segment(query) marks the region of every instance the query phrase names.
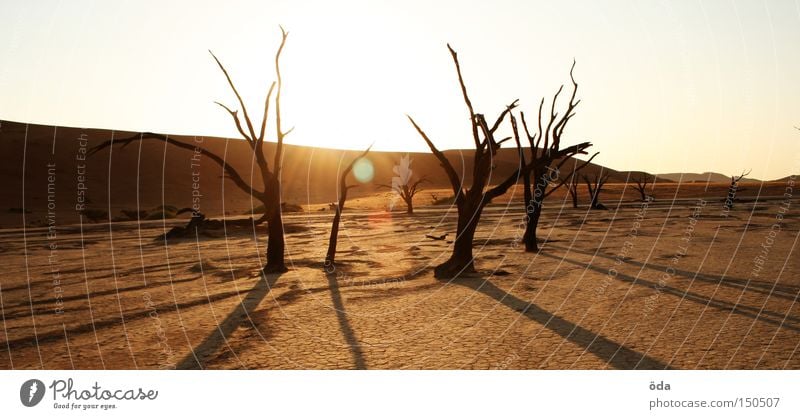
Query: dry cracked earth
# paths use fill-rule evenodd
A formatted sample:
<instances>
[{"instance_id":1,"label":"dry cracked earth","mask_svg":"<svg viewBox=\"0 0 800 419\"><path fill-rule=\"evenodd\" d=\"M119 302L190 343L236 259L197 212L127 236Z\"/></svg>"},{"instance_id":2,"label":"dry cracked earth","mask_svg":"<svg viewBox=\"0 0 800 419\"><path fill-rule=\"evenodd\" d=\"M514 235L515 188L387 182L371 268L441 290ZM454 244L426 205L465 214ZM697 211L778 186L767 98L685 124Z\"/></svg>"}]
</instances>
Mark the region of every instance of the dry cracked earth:
<instances>
[{"instance_id":1,"label":"dry cracked earth","mask_svg":"<svg viewBox=\"0 0 800 419\"><path fill-rule=\"evenodd\" d=\"M264 264L265 233L261 228L208 231L194 238L166 242L158 236L184 221L72 225L59 227L51 236L46 228L0 229L0 254L4 271L0 278L0 368L95 369L176 368L247 369L572 369L706 369L794 369L800 367L800 258L797 251L799 201L794 201L776 230L781 201L741 204L725 215L719 202L679 202L630 203L612 211L547 208L540 229L542 251L537 254L524 253L518 246L523 215L518 207L489 206L480 226L474 246L478 273L449 281L433 279L432 268L447 257L454 229L455 212L446 208L422 208L412 216L379 212L345 212L335 272L326 273L321 262L326 249L331 213L321 212L286 215L289 273L263 277L258 269ZM424 236L446 234L448 240L434 241Z\"/></svg>"}]
</instances>

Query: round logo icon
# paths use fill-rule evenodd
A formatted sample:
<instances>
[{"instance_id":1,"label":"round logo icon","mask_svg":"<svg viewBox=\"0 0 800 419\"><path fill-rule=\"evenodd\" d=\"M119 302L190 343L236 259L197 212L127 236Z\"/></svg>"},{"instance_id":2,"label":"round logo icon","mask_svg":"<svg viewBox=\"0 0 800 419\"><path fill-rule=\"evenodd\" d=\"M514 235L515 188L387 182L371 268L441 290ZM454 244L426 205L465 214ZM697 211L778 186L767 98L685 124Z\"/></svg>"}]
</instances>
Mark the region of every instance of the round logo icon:
<instances>
[{"instance_id":1,"label":"round logo icon","mask_svg":"<svg viewBox=\"0 0 800 419\"><path fill-rule=\"evenodd\" d=\"M43 399L45 392L45 386L43 382L37 379L30 379L23 383L20 389L20 399L23 405L27 407L31 407L35 406Z\"/></svg>"}]
</instances>

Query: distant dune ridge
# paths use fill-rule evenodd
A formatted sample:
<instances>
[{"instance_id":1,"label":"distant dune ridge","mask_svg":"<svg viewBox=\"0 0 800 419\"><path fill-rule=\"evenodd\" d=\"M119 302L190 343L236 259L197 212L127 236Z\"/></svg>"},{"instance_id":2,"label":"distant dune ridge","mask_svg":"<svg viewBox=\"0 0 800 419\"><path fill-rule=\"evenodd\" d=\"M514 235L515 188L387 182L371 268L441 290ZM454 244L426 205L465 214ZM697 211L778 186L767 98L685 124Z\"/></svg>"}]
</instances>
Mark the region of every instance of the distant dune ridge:
<instances>
[{"instance_id":1,"label":"distant dune ridge","mask_svg":"<svg viewBox=\"0 0 800 419\"><path fill-rule=\"evenodd\" d=\"M658 174L659 178L670 180L676 182L730 182L730 175L725 175L720 173L710 172L705 172L703 173L672 173ZM741 180L744 182L760 182L760 180L758 179L746 177Z\"/></svg>"},{"instance_id":2,"label":"distant dune ridge","mask_svg":"<svg viewBox=\"0 0 800 419\"><path fill-rule=\"evenodd\" d=\"M86 195L91 200L89 207L109 208L109 190L111 212L115 214L124 209L151 208L164 204L187 207L192 205L192 152L176 148L155 140L147 140L124 147L116 146L111 150L104 150L82 161L78 137L88 138L88 148L113 137L110 130L28 125L26 142L26 124L1 121L0 149L8 161L0 169L0 176L6 183L17 184L21 187L6 188L0 193L6 206L23 208L21 178L25 178L25 208L35 212L47 207L47 163L55 163L56 203L60 217L71 217L75 211L78 165L86 163ZM301 204L317 204L335 201L337 173L359 152L291 145L286 145L284 168L283 201ZM393 168L404 154L410 154L414 176L427 176L426 188L450 188L436 160L430 153L374 152L368 156L374 167L373 181L351 191L354 197L378 193L377 183L391 183ZM250 207L250 197L228 180L221 179L222 169L210 159L201 159L199 166L200 189L202 193L201 207L207 214L241 213ZM251 151L243 140L202 137L202 146L227 158L248 181L252 167L252 186L261 188L257 166L251 163ZM516 150L511 148L499 153L496 166L496 179L506 176L516 168ZM447 151L457 169L465 172L468 180L471 171L472 151ZM135 133L116 131L113 138L124 138ZM191 143L196 137L174 136L174 138ZM267 143L267 154L272 153L275 143ZM587 171L599 170L599 166L592 165Z\"/></svg>"},{"instance_id":3,"label":"distant dune ridge","mask_svg":"<svg viewBox=\"0 0 800 419\"><path fill-rule=\"evenodd\" d=\"M78 221L76 206L81 193L88 201L85 206L113 218L123 211L132 212L152 209L165 205L181 208L193 206L193 184L198 183L202 196L199 202L201 212L210 215L241 215L260 204L234 185L232 181L222 178L223 170L210 159L201 158L198 165L192 166L193 153L152 140L137 142L125 147L116 146L84 159L83 150L113 137L111 130L47 126L0 120L0 152L6 159L0 170L0 179L8 186L0 191L4 208L0 208L0 227L21 226L22 216L27 215L26 222L47 217L49 204L59 224ZM283 201L300 205L325 204L335 201L337 174L358 152L286 144L283 178ZM450 187L437 160L429 153L382 152L374 151L367 156L374 166L374 179L351 191L353 199L388 193L376 187L378 183L390 184L394 167L406 153L411 157L414 176L426 176L428 181L423 188L440 190L439 198L446 197ZM257 167L251 163L252 155L244 140L210 137L173 136L185 142L202 141L202 146L227 158L256 187L261 188ZM517 150L506 146L497 156L493 178L499 181L513 172L517 164ZM472 150L451 150L444 152L468 183L471 174ZM634 176L643 172L621 172L591 163L583 172L592 175L601 170L612 175L608 183L624 183L629 175ZM729 182L729 178L718 174L683 174L683 182L707 178L714 182ZM659 174L658 183L676 181L681 174ZM113 138L122 138L135 134L131 132L114 131ZM275 143L267 143L267 153L271 154ZM631 190L628 199L634 199L635 193ZM80 181L81 175L86 177L85 183ZM79 183L86 189L80 192Z\"/></svg>"}]
</instances>

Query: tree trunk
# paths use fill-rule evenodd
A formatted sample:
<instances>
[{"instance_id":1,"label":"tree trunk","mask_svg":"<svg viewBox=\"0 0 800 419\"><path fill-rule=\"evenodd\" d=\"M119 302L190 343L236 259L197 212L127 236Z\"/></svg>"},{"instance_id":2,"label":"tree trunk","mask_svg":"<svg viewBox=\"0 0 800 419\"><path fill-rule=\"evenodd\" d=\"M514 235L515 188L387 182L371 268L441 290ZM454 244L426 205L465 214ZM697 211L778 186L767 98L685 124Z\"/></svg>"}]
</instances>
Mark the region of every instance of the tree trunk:
<instances>
[{"instance_id":1,"label":"tree trunk","mask_svg":"<svg viewBox=\"0 0 800 419\"><path fill-rule=\"evenodd\" d=\"M407 207L407 214L413 214L413 198L409 198L405 200Z\"/></svg>"},{"instance_id":2,"label":"tree trunk","mask_svg":"<svg viewBox=\"0 0 800 419\"><path fill-rule=\"evenodd\" d=\"M528 225L525 228L525 236L522 237L525 241L525 251L531 253L535 253L539 251L539 247L538 240L536 236L536 228L539 227L539 218L542 214L542 204L534 206L533 213L528 221Z\"/></svg>"},{"instance_id":3,"label":"tree trunk","mask_svg":"<svg viewBox=\"0 0 800 419\"><path fill-rule=\"evenodd\" d=\"M732 181L730 186L729 187L726 199L724 205L724 209L728 211L732 209L733 207L736 194L737 190L737 186L735 182L733 181Z\"/></svg>"},{"instance_id":4,"label":"tree trunk","mask_svg":"<svg viewBox=\"0 0 800 419\"><path fill-rule=\"evenodd\" d=\"M528 199L528 204L526 207L526 229L523 238L526 252L538 252L537 234L536 234L542 207L544 195L548 184L544 174L540 174L537 170L534 177L533 196ZM529 197L531 194L529 185L525 189ZM526 178L526 183L530 183Z\"/></svg>"},{"instance_id":5,"label":"tree trunk","mask_svg":"<svg viewBox=\"0 0 800 419\"><path fill-rule=\"evenodd\" d=\"M282 273L289 270L285 265L284 261L285 239L280 208L279 206L268 220L268 241L266 258L267 262L263 270L266 273Z\"/></svg>"},{"instance_id":6,"label":"tree trunk","mask_svg":"<svg viewBox=\"0 0 800 419\"><path fill-rule=\"evenodd\" d=\"M268 237L267 252L266 256L267 262L263 269L263 273L282 273L288 271L284 261L285 243L281 206L280 191L280 186L278 180L271 176L265 179L266 198L265 201L265 209L268 213L267 224L268 222Z\"/></svg>"},{"instance_id":7,"label":"tree trunk","mask_svg":"<svg viewBox=\"0 0 800 419\"><path fill-rule=\"evenodd\" d=\"M434 270L434 277L444 279L452 279L463 273L470 273L475 272L474 265L474 260L472 252L472 247L474 236L482 210L481 206L475 211L471 211L459 209L459 218L456 238L454 242L453 252L447 261L437 266Z\"/></svg>"},{"instance_id":8,"label":"tree trunk","mask_svg":"<svg viewBox=\"0 0 800 419\"><path fill-rule=\"evenodd\" d=\"M585 178L585 181L587 188L588 195L590 200L589 204L589 208L594 208L596 203L596 199L597 199L595 192L592 187L592 185L588 179L589 178Z\"/></svg>"},{"instance_id":9,"label":"tree trunk","mask_svg":"<svg viewBox=\"0 0 800 419\"><path fill-rule=\"evenodd\" d=\"M346 182L347 177L356 162L368 154L370 150L371 145L360 155L351 161L342 173L339 179L339 197L334 218L332 222L331 235L330 233L329 244L324 263L324 268L328 274L335 272L335 258L338 240L338 234L341 217L347 198L348 190L358 185L348 186Z\"/></svg>"},{"instance_id":10,"label":"tree trunk","mask_svg":"<svg viewBox=\"0 0 800 419\"><path fill-rule=\"evenodd\" d=\"M571 180L568 189L568 191L571 197L572 203L573 208L576 209L578 208L577 184L575 183Z\"/></svg>"},{"instance_id":11,"label":"tree trunk","mask_svg":"<svg viewBox=\"0 0 800 419\"><path fill-rule=\"evenodd\" d=\"M542 207L541 203L534 202L534 203L530 205L532 211L528 214L526 228L523 238L525 245L525 252L538 252L537 233L537 229Z\"/></svg>"},{"instance_id":12,"label":"tree trunk","mask_svg":"<svg viewBox=\"0 0 800 419\"><path fill-rule=\"evenodd\" d=\"M341 216L341 208L337 204L336 212L332 223L331 234L329 240L329 244L325 260L325 268L331 272L335 269L335 257L338 240L338 235L339 227Z\"/></svg>"},{"instance_id":13,"label":"tree trunk","mask_svg":"<svg viewBox=\"0 0 800 419\"><path fill-rule=\"evenodd\" d=\"M643 202L647 201L647 196L645 187L640 188L642 189L638 189L639 192L641 197L641 201Z\"/></svg>"},{"instance_id":14,"label":"tree trunk","mask_svg":"<svg viewBox=\"0 0 800 419\"><path fill-rule=\"evenodd\" d=\"M531 189L530 174L528 173L523 176L524 193L525 211L525 222L526 228L523 237L523 242L525 243L526 253L530 247L529 243L531 232L531 224L535 209L535 203ZM533 234L535 237L535 226ZM535 248L535 240L533 245Z\"/></svg>"}]
</instances>

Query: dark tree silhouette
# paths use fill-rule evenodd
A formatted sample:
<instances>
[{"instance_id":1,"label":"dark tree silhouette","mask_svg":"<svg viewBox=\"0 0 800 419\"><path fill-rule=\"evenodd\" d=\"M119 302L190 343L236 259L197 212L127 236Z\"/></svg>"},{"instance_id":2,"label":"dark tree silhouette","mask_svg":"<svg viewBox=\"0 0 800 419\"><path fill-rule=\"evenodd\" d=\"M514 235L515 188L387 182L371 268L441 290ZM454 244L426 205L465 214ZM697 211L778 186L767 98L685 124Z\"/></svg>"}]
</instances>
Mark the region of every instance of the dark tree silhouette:
<instances>
[{"instance_id":1,"label":"dark tree silhouette","mask_svg":"<svg viewBox=\"0 0 800 419\"><path fill-rule=\"evenodd\" d=\"M503 143L511 138L495 140L495 133L501 123L516 105L517 101L513 102L502 111L494 123L490 127L483 114L475 112L465 86L456 52L448 45L456 70L463 98L469 114L475 150L473 162L472 184L467 188L454 167L443 153L439 151L428 136L419 126L411 116L407 116L414 127L427 144L447 175L454 193L454 199L458 212L457 230L452 253L449 259L434 269L434 275L438 278L453 278L464 272L474 272L474 265L472 249L475 232L484 207L495 198L504 194L510 187L516 183L520 175L526 169L521 163L512 174L494 187L490 186L493 170L494 157Z\"/></svg>"},{"instance_id":2,"label":"dark tree silhouette","mask_svg":"<svg viewBox=\"0 0 800 419\"><path fill-rule=\"evenodd\" d=\"M589 142L584 142L565 148L560 147L563 132L571 118L575 115L574 110L581 101L576 99L578 85L573 76L575 64L574 61L570 73L573 90L565 111L561 116L556 111L558 98L564 87L560 87L553 97L549 116L546 121L543 116L544 98L541 100L538 113L538 132L531 134L523 112L521 118L528 144L531 162L527 163L521 144L519 131L515 116L510 116L514 138L520 151L521 166L529 168L521 174L524 182L524 201L526 216L526 227L523 240L527 252L538 252L537 237L536 233L544 201L547 197L570 180L571 176L562 177L560 173L562 166L577 154L587 154L586 150L593 145ZM597 154L596 152L590 159L573 168L572 174L588 165Z\"/></svg>"},{"instance_id":3,"label":"dark tree silhouette","mask_svg":"<svg viewBox=\"0 0 800 419\"><path fill-rule=\"evenodd\" d=\"M268 222L268 241L266 258L267 262L263 269L264 273L278 273L288 271L284 262L285 245L281 209L281 184L280 180L284 138L292 130L282 131L280 100L282 88L282 81L279 62L288 34L281 26L282 38L274 59L277 81L271 84L266 95L261 126L258 133L255 129L246 107L228 72L214 54L209 51L226 78L241 107L247 130L243 127L239 113L220 103L215 102L230 114L238 131L247 142L252 151L262 179L264 190L258 190L246 182L233 166L222 157L202 147L173 139L166 135L149 132L140 133L124 139L106 141L93 148L91 154L118 144L124 147L135 141L150 139L158 140L174 146L196 152L207 157L222 167L227 177L232 180L237 187L263 203L264 214L254 222L259 223ZM277 143L274 155L272 168L270 168L263 146L270 102L274 90L275 94L276 136Z\"/></svg>"},{"instance_id":4,"label":"dark tree silhouette","mask_svg":"<svg viewBox=\"0 0 800 419\"><path fill-rule=\"evenodd\" d=\"M750 174L751 170L749 170L738 176L731 176L731 182L729 186L728 193L726 199L724 203L724 209L729 212L733 207L737 192L743 191L744 189L739 187L739 182L746 176Z\"/></svg>"},{"instance_id":5,"label":"dark tree silhouette","mask_svg":"<svg viewBox=\"0 0 800 419\"><path fill-rule=\"evenodd\" d=\"M341 174L339 181L339 192L338 203L334 206L335 214L332 223L330 238L325 260L325 268L330 274L335 270L335 258L338 239L339 225L349 189L359 186L357 185L347 185L346 180L354 165L358 160L364 157L369 153L371 146L362 153L350 162L350 163Z\"/></svg>"},{"instance_id":6,"label":"dark tree silhouette","mask_svg":"<svg viewBox=\"0 0 800 419\"><path fill-rule=\"evenodd\" d=\"M610 176L610 174L603 175L601 170L601 172L591 178L587 175L583 175L582 177L587 187L590 199L590 209L607 210L606 206L599 202L599 196L603 188Z\"/></svg>"},{"instance_id":7,"label":"dark tree silhouette","mask_svg":"<svg viewBox=\"0 0 800 419\"><path fill-rule=\"evenodd\" d=\"M630 179L634 182L634 186L635 190L639 192L641 201L647 201L648 199L652 199L652 194L647 192L652 192L653 187L655 184L655 176L642 172L636 174L631 176ZM648 185L650 185L650 191L648 191Z\"/></svg>"},{"instance_id":8,"label":"dark tree silhouette","mask_svg":"<svg viewBox=\"0 0 800 419\"><path fill-rule=\"evenodd\" d=\"M376 185L380 188L387 188L392 190L406 203L406 214L413 214L414 209L413 204L413 197L420 191L419 187L422 183L427 182L427 178L424 176L414 181L405 183L398 185L390 185L382 184Z\"/></svg>"},{"instance_id":9,"label":"dark tree silhouette","mask_svg":"<svg viewBox=\"0 0 800 419\"><path fill-rule=\"evenodd\" d=\"M573 171L573 172L569 178L567 185L568 191L571 197L572 204L573 208L578 209L578 193L577 189L579 184L579 175L577 171Z\"/></svg>"}]
</instances>

